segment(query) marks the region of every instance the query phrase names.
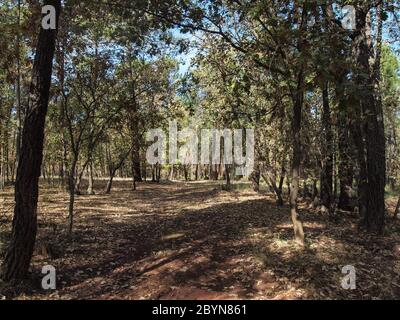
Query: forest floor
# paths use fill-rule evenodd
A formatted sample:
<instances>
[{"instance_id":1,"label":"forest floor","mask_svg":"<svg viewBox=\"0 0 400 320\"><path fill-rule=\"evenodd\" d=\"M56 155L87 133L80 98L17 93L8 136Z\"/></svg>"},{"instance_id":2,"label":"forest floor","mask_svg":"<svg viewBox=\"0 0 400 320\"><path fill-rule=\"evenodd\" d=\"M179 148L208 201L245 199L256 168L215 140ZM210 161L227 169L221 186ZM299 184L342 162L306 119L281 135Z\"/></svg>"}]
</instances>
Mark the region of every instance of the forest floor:
<instances>
[{"instance_id":1,"label":"forest floor","mask_svg":"<svg viewBox=\"0 0 400 320\"><path fill-rule=\"evenodd\" d=\"M139 184L137 191L133 191L127 182L117 181L111 195L102 194L105 182L99 181L96 196L77 196L73 237L69 240L66 234L68 195L56 188L42 186L38 213L39 221L38 239L32 266L32 280L16 286L0 284L0 299L377 299L400 298L400 222L388 217L386 234L376 239L357 230L357 217L353 214L340 213L333 220L310 210L304 202L301 206L307 240L306 248L294 245L288 207L277 208L273 198L266 194L257 194L242 185L229 193L213 182L185 183ZM10 233L13 199L12 188L0 194L0 246L4 247ZM43 291L40 286L41 268L49 263L57 269L57 291ZM344 276L342 268L349 264L356 268L356 290L343 290L341 283ZM393 205L389 198L389 208Z\"/></svg>"}]
</instances>

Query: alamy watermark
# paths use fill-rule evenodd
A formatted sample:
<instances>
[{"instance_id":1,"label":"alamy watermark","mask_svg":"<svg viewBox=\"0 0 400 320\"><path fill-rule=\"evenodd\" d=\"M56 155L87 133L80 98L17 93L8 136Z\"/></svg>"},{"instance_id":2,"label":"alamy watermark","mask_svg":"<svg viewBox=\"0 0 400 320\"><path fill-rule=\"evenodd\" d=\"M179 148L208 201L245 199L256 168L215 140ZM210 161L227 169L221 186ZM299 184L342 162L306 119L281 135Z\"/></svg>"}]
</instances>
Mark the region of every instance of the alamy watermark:
<instances>
[{"instance_id":1,"label":"alamy watermark","mask_svg":"<svg viewBox=\"0 0 400 320\"><path fill-rule=\"evenodd\" d=\"M178 132L177 121L170 121L169 125L168 144L168 151L167 148L167 134L160 128L148 131L146 137L146 141L154 143L147 149L146 156L147 162L151 165L163 164L204 165L235 165L235 174L239 176L250 176L254 167L254 148L255 144L254 133L254 129L205 129L197 130L190 128L186 128Z\"/></svg>"},{"instance_id":2,"label":"alamy watermark","mask_svg":"<svg viewBox=\"0 0 400 320\"><path fill-rule=\"evenodd\" d=\"M346 290L355 290L356 288L356 271L355 267L351 265L347 265L342 268L342 274L343 274L347 275L342 279L341 284L343 289Z\"/></svg>"},{"instance_id":3,"label":"alamy watermark","mask_svg":"<svg viewBox=\"0 0 400 320\"><path fill-rule=\"evenodd\" d=\"M356 11L354 6L350 5L346 5L341 8L341 22L343 29L350 30L356 30ZM50 5L46 5L42 7L42 14L44 15L42 18L42 28L46 30L50 29L55 30L56 28L56 10L54 6ZM310 22L311 26L315 24L315 18Z\"/></svg>"},{"instance_id":4,"label":"alamy watermark","mask_svg":"<svg viewBox=\"0 0 400 320\"><path fill-rule=\"evenodd\" d=\"M347 5L342 8L342 17L341 22L343 29L350 30L355 30L356 28L356 10L354 6L350 5Z\"/></svg>"},{"instance_id":5,"label":"alamy watermark","mask_svg":"<svg viewBox=\"0 0 400 320\"><path fill-rule=\"evenodd\" d=\"M54 266L50 265L45 265L47 266L43 266L42 270L42 274L45 275L42 279L41 285L43 290L56 290L56 270Z\"/></svg>"},{"instance_id":6,"label":"alamy watermark","mask_svg":"<svg viewBox=\"0 0 400 320\"><path fill-rule=\"evenodd\" d=\"M41 11L44 16L42 18L41 24L43 29L46 30L55 30L56 28L57 19L56 18L56 10L54 6L52 5L47 5L42 7L42 11Z\"/></svg>"}]
</instances>

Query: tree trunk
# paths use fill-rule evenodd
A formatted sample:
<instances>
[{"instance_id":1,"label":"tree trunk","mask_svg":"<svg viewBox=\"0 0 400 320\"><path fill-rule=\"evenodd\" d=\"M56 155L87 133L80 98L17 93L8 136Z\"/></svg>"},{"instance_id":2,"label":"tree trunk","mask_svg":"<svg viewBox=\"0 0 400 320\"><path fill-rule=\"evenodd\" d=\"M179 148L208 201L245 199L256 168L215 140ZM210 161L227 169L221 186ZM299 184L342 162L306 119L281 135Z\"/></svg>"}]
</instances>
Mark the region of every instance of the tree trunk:
<instances>
[{"instance_id":1,"label":"tree trunk","mask_svg":"<svg viewBox=\"0 0 400 320\"><path fill-rule=\"evenodd\" d=\"M258 192L256 193L260 192L260 180L261 176L260 165L258 160L256 160L255 166L250 178L251 180L253 191Z\"/></svg>"},{"instance_id":2,"label":"tree trunk","mask_svg":"<svg viewBox=\"0 0 400 320\"><path fill-rule=\"evenodd\" d=\"M155 166L153 165L151 166L152 174L152 181L153 183L156 182ZM134 180L135 182L135 179Z\"/></svg>"},{"instance_id":3,"label":"tree trunk","mask_svg":"<svg viewBox=\"0 0 400 320\"><path fill-rule=\"evenodd\" d=\"M225 167L226 184L226 186L229 188L231 185L230 168L230 166L226 164Z\"/></svg>"},{"instance_id":4,"label":"tree trunk","mask_svg":"<svg viewBox=\"0 0 400 320\"><path fill-rule=\"evenodd\" d=\"M162 166L159 164L157 164L156 167L156 182L159 183L160 183L161 179L161 170Z\"/></svg>"},{"instance_id":5,"label":"tree trunk","mask_svg":"<svg viewBox=\"0 0 400 320\"><path fill-rule=\"evenodd\" d=\"M130 130L132 147L131 152L131 156L132 172L135 183L138 182L142 182L141 168L140 163L140 141L139 126L138 103L136 99L136 86L135 81L131 78L132 84L131 83L132 91L132 100L131 104L128 109L129 119L129 126Z\"/></svg>"},{"instance_id":6,"label":"tree trunk","mask_svg":"<svg viewBox=\"0 0 400 320\"><path fill-rule=\"evenodd\" d=\"M83 166L79 174L78 174L76 179L74 179L75 183L74 189L76 194L79 195L81 194L80 190L82 181L83 175L88 165L90 160L88 158L83 165ZM75 168L76 171L78 164L78 163L77 161ZM79 151L78 148L75 148L77 151L79 154ZM80 145L80 143L77 144ZM78 159L76 160L78 161Z\"/></svg>"},{"instance_id":7,"label":"tree trunk","mask_svg":"<svg viewBox=\"0 0 400 320\"><path fill-rule=\"evenodd\" d=\"M142 182L141 170L140 161L140 157L139 148L136 144L136 141L134 147L134 148L132 151L132 169L135 180L135 181L140 182Z\"/></svg>"},{"instance_id":8,"label":"tree trunk","mask_svg":"<svg viewBox=\"0 0 400 320\"><path fill-rule=\"evenodd\" d=\"M293 107L292 130L293 148L292 179L290 197L290 205L291 217L293 225L295 241L301 245L304 245L304 236L303 225L297 207L300 177L300 171L302 151L301 142L301 133L302 109L304 96L303 85L303 73L300 71L298 79L298 86L295 94L294 95Z\"/></svg>"},{"instance_id":9,"label":"tree trunk","mask_svg":"<svg viewBox=\"0 0 400 320\"><path fill-rule=\"evenodd\" d=\"M45 121L48 107L54 53L57 30L48 30L40 29L33 68L29 94L29 100L23 129L15 189L15 204L11 240L6 252L2 268L1 278L6 281L23 278L27 276L34 248L37 228L37 205L39 189L38 185L43 155L43 148ZM61 7L61 0L46 0L44 5L52 5L56 8L57 20L57 26Z\"/></svg>"},{"instance_id":10,"label":"tree trunk","mask_svg":"<svg viewBox=\"0 0 400 320\"><path fill-rule=\"evenodd\" d=\"M333 159L334 155L333 150L333 135L331 122L329 96L329 91L328 82L325 82L323 90L323 111L322 115L323 131L323 154L321 178L321 203L330 214L332 209L333 177L333 166L334 164Z\"/></svg>"},{"instance_id":11,"label":"tree trunk","mask_svg":"<svg viewBox=\"0 0 400 320\"><path fill-rule=\"evenodd\" d=\"M286 170L284 166L283 165L281 172L278 188L278 190L277 197L278 195L277 204L278 206L282 206L284 205L283 196L283 185L286 173Z\"/></svg>"},{"instance_id":12,"label":"tree trunk","mask_svg":"<svg viewBox=\"0 0 400 320\"><path fill-rule=\"evenodd\" d=\"M107 181L106 194L110 194L111 192L113 181L117 171L121 168L122 168L127 157L129 156L130 150L126 153L127 154L122 155L118 164L116 165L111 162L111 158L109 161L109 173L110 177L108 183ZM136 190L136 185L134 182L134 190Z\"/></svg>"},{"instance_id":13,"label":"tree trunk","mask_svg":"<svg viewBox=\"0 0 400 320\"><path fill-rule=\"evenodd\" d=\"M349 211L349 212L354 211L353 196L354 165L353 163L357 160L354 156L353 148L354 146L353 140L350 133L349 127L349 120L347 114L347 112L344 108L340 108L340 112L347 115L340 116L341 119L339 125L339 170L340 192L338 206L338 210ZM350 105L347 107L351 108L353 106ZM343 104L340 101L339 104Z\"/></svg>"},{"instance_id":14,"label":"tree trunk","mask_svg":"<svg viewBox=\"0 0 400 320\"><path fill-rule=\"evenodd\" d=\"M348 162L340 165L340 192L338 205L338 209L351 212L354 211L353 196L353 165Z\"/></svg>"},{"instance_id":15,"label":"tree trunk","mask_svg":"<svg viewBox=\"0 0 400 320\"><path fill-rule=\"evenodd\" d=\"M78 155L74 154L71 166L68 175L68 185L69 195L68 216L68 232L70 237L72 235L73 227L74 205L76 190L76 186L75 177L76 167L78 160Z\"/></svg>"},{"instance_id":16,"label":"tree trunk","mask_svg":"<svg viewBox=\"0 0 400 320\"><path fill-rule=\"evenodd\" d=\"M199 166L197 163L195 166L195 175L194 179L196 182L199 178Z\"/></svg>"},{"instance_id":17,"label":"tree trunk","mask_svg":"<svg viewBox=\"0 0 400 320\"><path fill-rule=\"evenodd\" d=\"M65 179L65 175L66 173L68 160L67 159L67 143L63 133L63 157L61 167L62 167L61 171L62 171L61 181L61 185L64 186L66 186Z\"/></svg>"},{"instance_id":18,"label":"tree trunk","mask_svg":"<svg viewBox=\"0 0 400 320\"><path fill-rule=\"evenodd\" d=\"M21 1L19 0L18 3L18 22L17 41L16 46L17 66L16 89L16 121L17 119L16 146L15 144L16 149L15 166L18 167L19 156L21 147L22 126L23 124L23 114L21 102L21 64L20 45L21 37L20 33L21 11Z\"/></svg>"},{"instance_id":19,"label":"tree trunk","mask_svg":"<svg viewBox=\"0 0 400 320\"><path fill-rule=\"evenodd\" d=\"M171 165L169 175L169 179L171 182L174 178L174 165Z\"/></svg>"},{"instance_id":20,"label":"tree trunk","mask_svg":"<svg viewBox=\"0 0 400 320\"><path fill-rule=\"evenodd\" d=\"M94 184L93 169L93 165L92 160L91 160L88 165L88 185L87 194L90 195L94 195Z\"/></svg>"},{"instance_id":21,"label":"tree trunk","mask_svg":"<svg viewBox=\"0 0 400 320\"><path fill-rule=\"evenodd\" d=\"M346 68L342 68L339 65L337 72L338 76L336 80L336 89L335 87L336 98L338 102L338 148L338 175L340 187L340 191L338 205L338 210L349 211L349 212L354 211L354 199L353 183L355 172L355 164L357 161L357 157L355 149L360 149L355 145L356 140L353 139L354 134L355 116L354 114L357 109L356 104L347 93L346 90L351 87L347 79L349 72ZM356 130L361 132L359 129Z\"/></svg>"},{"instance_id":22,"label":"tree trunk","mask_svg":"<svg viewBox=\"0 0 400 320\"><path fill-rule=\"evenodd\" d=\"M361 109L363 116L363 124L365 136L366 164L366 213L363 222L368 232L382 234L384 229L385 205L384 199L386 178L386 168L385 141L383 117L381 98L379 100L379 75L376 75L372 70L371 62L373 55L370 14L370 5L366 4L356 6L356 12L357 30L354 37L355 55L355 78L358 91L358 97L361 104Z\"/></svg>"},{"instance_id":23,"label":"tree trunk","mask_svg":"<svg viewBox=\"0 0 400 320\"><path fill-rule=\"evenodd\" d=\"M111 192L113 181L114 178L116 173L117 169L114 168L110 173L110 177L107 183L106 192L106 194L110 194Z\"/></svg>"},{"instance_id":24,"label":"tree trunk","mask_svg":"<svg viewBox=\"0 0 400 320\"><path fill-rule=\"evenodd\" d=\"M189 181L188 169L187 165L183 164L183 168L185 181Z\"/></svg>"}]
</instances>

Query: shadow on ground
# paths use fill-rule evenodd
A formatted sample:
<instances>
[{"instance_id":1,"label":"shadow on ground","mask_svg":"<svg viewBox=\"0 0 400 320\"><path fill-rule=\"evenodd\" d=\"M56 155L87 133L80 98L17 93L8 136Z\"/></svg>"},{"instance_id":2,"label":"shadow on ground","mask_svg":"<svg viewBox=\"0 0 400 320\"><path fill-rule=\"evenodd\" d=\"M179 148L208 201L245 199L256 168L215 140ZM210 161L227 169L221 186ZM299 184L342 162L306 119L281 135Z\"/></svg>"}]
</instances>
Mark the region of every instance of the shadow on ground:
<instances>
[{"instance_id":1,"label":"shadow on ground","mask_svg":"<svg viewBox=\"0 0 400 320\"><path fill-rule=\"evenodd\" d=\"M307 248L297 247L292 240L292 232L287 207L277 208L273 199L247 190L224 191L214 183L140 184L138 190L133 192L125 182L116 182L113 195L101 195L102 185L97 186L97 196L79 196L76 205L75 228L72 242L68 242L65 232L65 210L68 196L46 189L41 198L39 243L45 241L55 244L63 254L57 259L35 255L32 272L39 274L42 265L50 263L57 268L57 292L44 292L39 289L19 294L13 298L96 299L346 299L362 299L399 297L399 274L396 269L399 261L392 249L398 242L399 224L392 225L390 234L384 238L374 239L358 232L355 218L345 216L332 223L325 217L304 210L305 230L307 237ZM344 290L341 285L342 277L341 268L346 265L354 265L357 269L358 290L350 291Z\"/></svg>"}]
</instances>

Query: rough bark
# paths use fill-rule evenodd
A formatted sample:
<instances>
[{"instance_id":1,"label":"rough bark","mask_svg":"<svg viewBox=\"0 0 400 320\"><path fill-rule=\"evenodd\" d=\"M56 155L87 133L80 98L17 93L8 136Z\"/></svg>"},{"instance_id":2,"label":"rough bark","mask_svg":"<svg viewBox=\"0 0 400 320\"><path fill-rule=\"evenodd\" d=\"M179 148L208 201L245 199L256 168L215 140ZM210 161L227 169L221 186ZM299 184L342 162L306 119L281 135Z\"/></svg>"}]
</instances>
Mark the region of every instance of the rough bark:
<instances>
[{"instance_id":1,"label":"rough bark","mask_svg":"<svg viewBox=\"0 0 400 320\"><path fill-rule=\"evenodd\" d=\"M23 129L15 189L15 204L11 240L6 252L2 268L1 278L6 281L23 278L27 276L34 248L37 228L37 205L39 189L38 185L43 154L44 128L48 105L57 30L47 30L41 29L39 34L32 72L32 78L29 91L29 100ZM57 15L57 26L61 7L61 0L47 0L44 5L54 5Z\"/></svg>"},{"instance_id":2,"label":"rough bark","mask_svg":"<svg viewBox=\"0 0 400 320\"><path fill-rule=\"evenodd\" d=\"M366 213L362 220L368 232L382 234L384 229L385 203L384 199L386 178L386 166L385 141L382 104L379 98L379 81L372 65L373 53L369 5L364 4L356 6L356 12L357 30L354 38L356 67L355 68L355 77L361 109L363 117L363 126L365 135L366 167Z\"/></svg>"}]
</instances>

